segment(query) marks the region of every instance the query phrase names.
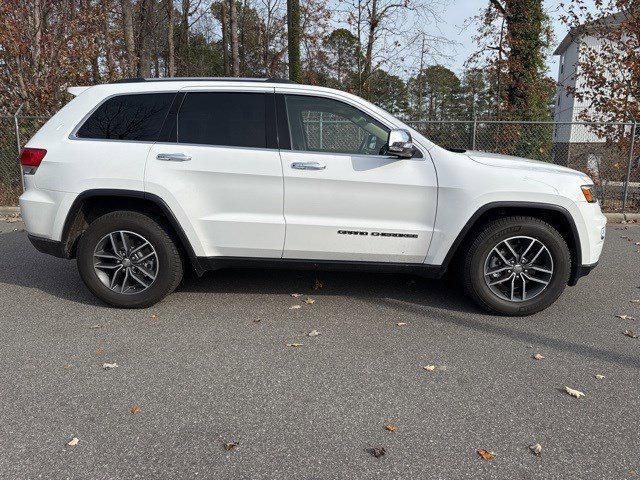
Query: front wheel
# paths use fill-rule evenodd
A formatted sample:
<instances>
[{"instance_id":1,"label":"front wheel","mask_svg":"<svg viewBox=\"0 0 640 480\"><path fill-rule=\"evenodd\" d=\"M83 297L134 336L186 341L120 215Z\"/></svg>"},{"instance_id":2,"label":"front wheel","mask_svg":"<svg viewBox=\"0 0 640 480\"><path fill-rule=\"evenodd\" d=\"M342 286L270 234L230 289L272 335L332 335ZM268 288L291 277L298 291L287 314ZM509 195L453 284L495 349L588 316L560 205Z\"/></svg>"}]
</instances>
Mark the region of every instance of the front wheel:
<instances>
[{"instance_id":1,"label":"front wheel","mask_svg":"<svg viewBox=\"0 0 640 480\"><path fill-rule=\"evenodd\" d=\"M552 304L562 293L568 281L571 267L571 254L564 238L553 226L537 218L517 216L496 220L486 225L479 233L467 251L464 262L463 277L465 290L481 307L493 313L518 316L529 315L543 310Z\"/></svg>"},{"instance_id":2,"label":"front wheel","mask_svg":"<svg viewBox=\"0 0 640 480\"><path fill-rule=\"evenodd\" d=\"M87 287L100 299L113 306L124 308L140 308L149 306L159 301L174 290L182 280L183 268L181 256L175 243L163 226L150 217L137 212L127 211L117 211L103 215L92 222L79 240L77 255L77 263L80 275Z\"/></svg>"}]
</instances>

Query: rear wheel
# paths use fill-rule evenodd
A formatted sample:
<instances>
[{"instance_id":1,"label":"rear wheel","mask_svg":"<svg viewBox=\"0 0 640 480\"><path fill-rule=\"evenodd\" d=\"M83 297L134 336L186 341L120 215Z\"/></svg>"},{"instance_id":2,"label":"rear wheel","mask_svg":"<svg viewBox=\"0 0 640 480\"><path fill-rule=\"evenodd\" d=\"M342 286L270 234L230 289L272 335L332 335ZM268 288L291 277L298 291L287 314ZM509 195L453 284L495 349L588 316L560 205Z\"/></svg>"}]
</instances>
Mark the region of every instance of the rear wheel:
<instances>
[{"instance_id":1,"label":"rear wheel","mask_svg":"<svg viewBox=\"0 0 640 480\"><path fill-rule=\"evenodd\" d=\"M563 237L554 227L539 219L531 217L509 217L488 223L480 232L467 251L462 272L466 292L482 307L490 312L509 315L528 315L541 311L553 303L562 293L568 281L571 267L571 257L569 249Z\"/></svg>"},{"instance_id":2,"label":"rear wheel","mask_svg":"<svg viewBox=\"0 0 640 480\"><path fill-rule=\"evenodd\" d=\"M92 222L80 238L77 254L77 263L81 277L87 286L97 297L114 306L125 308L139 308L149 306L159 301L174 290L181 281L183 273L182 259L175 243L167 231L157 222L151 218L138 212L118 211L104 215Z\"/></svg>"}]
</instances>

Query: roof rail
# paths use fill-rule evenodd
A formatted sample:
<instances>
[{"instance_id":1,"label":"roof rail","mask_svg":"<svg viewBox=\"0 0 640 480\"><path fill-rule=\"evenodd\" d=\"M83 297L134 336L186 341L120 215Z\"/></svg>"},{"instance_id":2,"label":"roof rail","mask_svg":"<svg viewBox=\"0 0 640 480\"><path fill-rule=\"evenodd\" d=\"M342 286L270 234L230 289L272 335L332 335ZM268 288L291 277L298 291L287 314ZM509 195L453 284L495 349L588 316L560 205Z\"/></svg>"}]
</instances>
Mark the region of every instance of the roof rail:
<instances>
[{"instance_id":1,"label":"roof rail","mask_svg":"<svg viewBox=\"0 0 640 480\"><path fill-rule=\"evenodd\" d=\"M296 83L290 80L278 78L252 78L230 77L172 77L150 78L134 77L136 78L124 78L111 83L130 83L153 82L202 81L216 81L239 82L273 83Z\"/></svg>"}]
</instances>

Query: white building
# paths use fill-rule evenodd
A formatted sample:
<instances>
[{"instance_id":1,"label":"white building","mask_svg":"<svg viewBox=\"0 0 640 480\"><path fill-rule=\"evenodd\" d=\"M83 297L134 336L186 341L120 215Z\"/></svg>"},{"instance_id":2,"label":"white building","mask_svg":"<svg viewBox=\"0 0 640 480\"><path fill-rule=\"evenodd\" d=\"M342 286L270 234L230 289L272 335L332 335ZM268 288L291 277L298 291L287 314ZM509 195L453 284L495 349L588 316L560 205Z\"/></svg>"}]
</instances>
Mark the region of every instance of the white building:
<instances>
[{"instance_id":1,"label":"white building","mask_svg":"<svg viewBox=\"0 0 640 480\"><path fill-rule=\"evenodd\" d=\"M590 108L588 101L579 102L572 93L574 90L585 91L585 80L580 71L580 64L586 61L586 56L589 52L598 51L607 40L595 35L594 26L587 24L568 32L553 54L559 57L558 81L554 117L556 125L554 131L555 155L554 162L566 164L579 153L585 152L585 147L590 146L588 157L582 160L590 171L597 172L602 159L600 154L593 147L598 143L601 147L605 140L596 134L586 125L574 125L570 123L581 121L582 114ZM609 28L614 28L621 23L624 14L617 14L598 21L600 29L604 23Z\"/></svg>"}]
</instances>

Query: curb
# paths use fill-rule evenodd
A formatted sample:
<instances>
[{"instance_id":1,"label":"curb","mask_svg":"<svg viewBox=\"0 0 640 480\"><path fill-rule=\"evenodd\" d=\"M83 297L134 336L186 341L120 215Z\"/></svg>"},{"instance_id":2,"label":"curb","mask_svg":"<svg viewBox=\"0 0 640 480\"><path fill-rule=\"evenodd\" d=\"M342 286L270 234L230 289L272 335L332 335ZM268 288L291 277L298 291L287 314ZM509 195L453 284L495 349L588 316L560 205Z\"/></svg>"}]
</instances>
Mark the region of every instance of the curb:
<instances>
[{"instance_id":1,"label":"curb","mask_svg":"<svg viewBox=\"0 0 640 480\"><path fill-rule=\"evenodd\" d=\"M19 207L13 206L0 206L0 215L11 215L18 214L21 212L20 211Z\"/></svg>"},{"instance_id":2,"label":"curb","mask_svg":"<svg viewBox=\"0 0 640 480\"><path fill-rule=\"evenodd\" d=\"M609 223L622 223L623 221L640 223L640 213L629 213L625 214L619 213L604 213ZM12 215L21 213L19 207L13 206L0 206L0 215Z\"/></svg>"},{"instance_id":3,"label":"curb","mask_svg":"<svg viewBox=\"0 0 640 480\"><path fill-rule=\"evenodd\" d=\"M631 222L640 223L640 214L636 213L629 213L625 214L619 213L605 213L605 217L606 216L609 223L614 223Z\"/></svg>"}]
</instances>

